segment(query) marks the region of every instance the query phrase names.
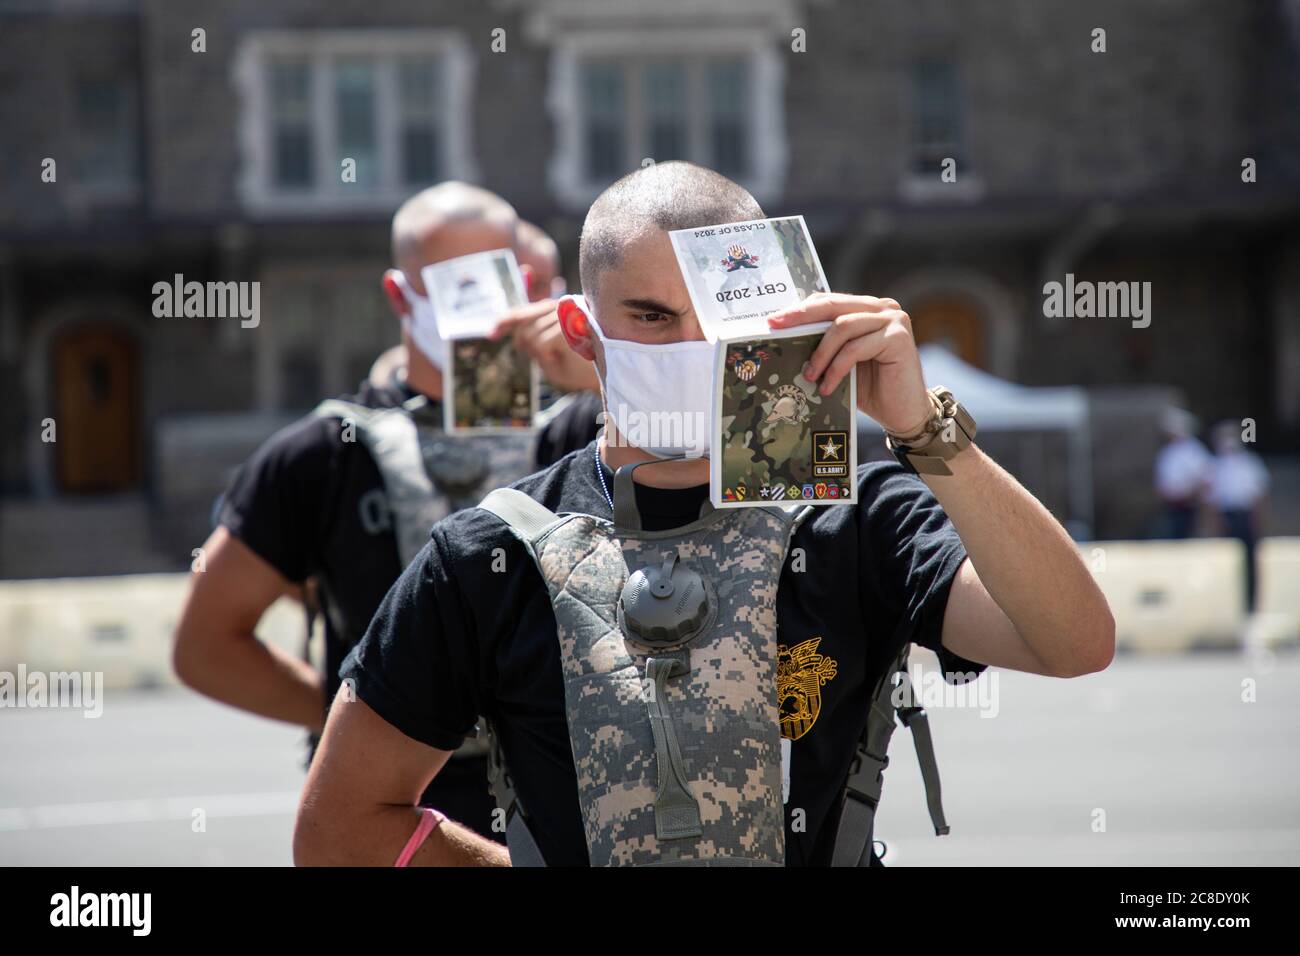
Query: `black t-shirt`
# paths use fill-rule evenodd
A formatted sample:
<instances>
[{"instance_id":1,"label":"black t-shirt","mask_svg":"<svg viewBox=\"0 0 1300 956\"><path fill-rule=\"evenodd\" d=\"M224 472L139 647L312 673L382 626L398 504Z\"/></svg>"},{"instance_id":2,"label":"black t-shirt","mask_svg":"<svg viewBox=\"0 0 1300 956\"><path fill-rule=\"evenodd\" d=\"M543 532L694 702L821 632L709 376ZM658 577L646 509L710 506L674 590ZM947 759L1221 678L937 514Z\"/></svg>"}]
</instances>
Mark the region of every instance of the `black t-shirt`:
<instances>
[{"instance_id":1,"label":"black t-shirt","mask_svg":"<svg viewBox=\"0 0 1300 956\"><path fill-rule=\"evenodd\" d=\"M549 467L569 452L584 446L594 438L598 430L603 406L601 394L597 391L584 391L564 398L570 402L563 413L555 416L541 432L536 452L536 461L539 469Z\"/></svg>"},{"instance_id":2,"label":"black t-shirt","mask_svg":"<svg viewBox=\"0 0 1300 956\"><path fill-rule=\"evenodd\" d=\"M359 697L405 735L439 749L457 748L481 713L494 720L519 798L530 814L539 848L549 865L588 865L567 725L556 624L544 581L523 546L500 519L479 509L466 509L435 524L430 540L387 595L364 638L343 664L342 676L354 679ZM870 690L908 641L939 650L944 672L983 670L939 647L948 589L966 553L952 525L924 483L891 461L860 466L858 507L818 507L794 535L777 594L778 641L789 649L820 638L817 652L835 661L836 673L822 688L821 708L812 726L791 743L790 790L786 805L788 866L829 864L839 817L840 797L866 716ZM613 517L598 477L594 443L514 485L554 511ZM648 530L676 527L697 519L708 486L671 491L636 485L638 507ZM792 833L789 826L795 807L804 810L805 832Z\"/></svg>"},{"instance_id":3,"label":"black t-shirt","mask_svg":"<svg viewBox=\"0 0 1300 956\"><path fill-rule=\"evenodd\" d=\"M378 606L402 571L391 514L387 506L382 475L363 441L345 441L338 418L309 414L269 438L248 460L233 479L220 506L218 522L291 581L299 583L314 575L318 580L326 634L324 705L332 700L339 686L339 663L364 632ZM555 417L539 437L539 447L554 448L561 441L570 441L569 449L584 446L597 433L593 417L585 436L580 431L587 418L565 413ZM400 382L378 387L367 379L356 393L343 400L372 408L395 407L417 394Z\"/></svg>"}]
</instances>

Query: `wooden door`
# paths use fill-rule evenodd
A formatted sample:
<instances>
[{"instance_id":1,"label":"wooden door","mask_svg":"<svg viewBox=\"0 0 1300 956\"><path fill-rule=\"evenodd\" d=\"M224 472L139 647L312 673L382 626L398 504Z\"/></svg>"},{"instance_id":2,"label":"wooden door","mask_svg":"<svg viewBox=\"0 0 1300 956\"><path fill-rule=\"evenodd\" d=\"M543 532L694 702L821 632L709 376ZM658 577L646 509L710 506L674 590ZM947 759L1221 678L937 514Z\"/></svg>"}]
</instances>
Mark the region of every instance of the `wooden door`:
<instances>
[{"instance_id":1,"label":"wooden door","mask_svg":"<svg viewBox=\"0 0 1300 956\"><path fill-rule=\"evenodd\" d=\"M986 338L983 319L977 309L963 299L926 299L915 309L910 312L914 336L918 344L935 343L944 346L967 363L985 369Z\"/></svg>"},{"instance_id":2,"label":"wooden door","mask_svg":"<svg viewBox=\"0 0 1300 956\"><path fill-rule=\"evenodd\" d=\"M119 491L133 488L139 480L138 385L138 357L135 339L117 328L87 324L70 330L57 337L54 347L54 373L56 404L56 474L59 490L70 493Z\"/></svg>"}]
</instances>

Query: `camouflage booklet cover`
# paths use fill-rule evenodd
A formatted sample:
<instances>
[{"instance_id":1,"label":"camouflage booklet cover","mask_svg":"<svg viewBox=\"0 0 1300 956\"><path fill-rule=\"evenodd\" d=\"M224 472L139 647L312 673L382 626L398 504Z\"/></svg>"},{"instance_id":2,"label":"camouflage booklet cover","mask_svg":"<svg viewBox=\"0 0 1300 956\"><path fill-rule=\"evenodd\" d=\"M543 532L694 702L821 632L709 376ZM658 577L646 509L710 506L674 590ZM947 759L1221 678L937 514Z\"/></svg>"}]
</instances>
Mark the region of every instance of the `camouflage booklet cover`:
<instances>
[{"instance_id":1,"label":"camouflage booklet cover","mask_svg":"<svg viewBox=\"0 0 1300 956\"><path fill-rule=\"evenodd\" d=\"M504 312L527 302L524 284L512 249L501 249L451 259L425 267L420 273L437 320L439 333L448 343L450 359L444 374L444 426L448 432L498 432L532 427L538 407L538 383L535 365L514 349L508 336L494 342L486 337Z\"/></svg>"},{"instance_id":2,"label":"camouflage booklet cover","mask_svg":"<svg viewBox=\"0 0 1300 956\"><path fill-rule=\"evenodd\" d=\"M711 502L717 507L767 506L778 503L856 504L856 376L849 376L827 397L800 374L830 323L818 323L775 332L768 327L767 317L829 287L803 218L798 216L673 231L669 234L703 332L715 345L711 434Z\"/></svg>"},{"instance_id":3,"label":"camouflage booklet cover","mask_svg":"<svg viewBox=\"0 0 1300 956\"><path fill-rule=\"evenodd\" d=\"M800 372L822 339L822 332L807 332L808 326L752 338L719 341L714 373L715 391L711 447L711 499L717 508L800 502L817 505L856 504L856 375L848 375L829 396L819 395L817 385L804 378Z\"/></svg>"},{"instance_id":4,"label":"camouflage booklet cover","mask_svg":"<svg viewBox=\"0 0 1300 956\"><path fill-rule=\"evenodd\" d=\"M444 373L444 428L450 432L472 431L487 432L532 428L538 406L538 381L535 364L512 347L510 336L495 341L485 338L463 338L450 341L450 362Z\"/></svg>"}]
</instances>

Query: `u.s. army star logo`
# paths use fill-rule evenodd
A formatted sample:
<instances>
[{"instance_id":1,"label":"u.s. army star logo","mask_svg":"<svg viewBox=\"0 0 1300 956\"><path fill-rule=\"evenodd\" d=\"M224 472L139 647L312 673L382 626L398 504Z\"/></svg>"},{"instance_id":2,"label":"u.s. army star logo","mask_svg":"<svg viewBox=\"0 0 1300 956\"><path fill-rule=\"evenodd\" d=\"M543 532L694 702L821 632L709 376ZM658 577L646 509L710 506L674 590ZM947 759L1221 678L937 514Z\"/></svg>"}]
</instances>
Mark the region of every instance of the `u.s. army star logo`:
<instances>
[{"instance_id":1,"label":"u.s. army star logo","mask_svg":"<svg viewBox=\"0 0 1300 956\"><path fill-rule=\"evenodd\" d=\"M783 737L796 740L811 730L821 711L821 686L837 675L837 661L817 652L822 637L816 637L789 648L778 644L777 679L781 732Z\"/></svg>"}]
</instances>

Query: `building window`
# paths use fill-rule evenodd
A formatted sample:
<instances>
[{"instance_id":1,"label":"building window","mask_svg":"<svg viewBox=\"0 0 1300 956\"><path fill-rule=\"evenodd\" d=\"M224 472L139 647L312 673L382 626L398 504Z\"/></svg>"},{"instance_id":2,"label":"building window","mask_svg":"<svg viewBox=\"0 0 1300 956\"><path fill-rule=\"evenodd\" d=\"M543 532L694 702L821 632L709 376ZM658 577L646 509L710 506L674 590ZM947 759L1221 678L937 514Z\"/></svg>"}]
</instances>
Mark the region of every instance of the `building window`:
<instances>
[{"instance_id":1,"label":"building window","mask_svg":"<svg viewBox=\"0 0 1300 956\"><path fill-rule=\"evenodd\" d=\"M912 65L910 86L911 146L903 186L903 193L910 199L974 198L982 193L982 183L972 168L965 141L965 107L960 75L955 63L945 58L925 58ZM948 159L954 160L955 181L945 181L942 177Z\"/></svg>"},{"instance_id":2,"label":"building window","mask_svg":"<svg viewBox=\"0 0 1300 956\"><path fill-rule=\"evenodd\" d=\"M581 65L581 111L585 143L584 172L588 182L608 182L639 166L645 157L657 160L688 159L740 179L750 172L750 127L745 100L749 63L738 55L720 61L676 58L637 62L591 59Z\"/></svg>"},{"instance_id":3,"label":"building window","mask_svg":"<svg viewBox=\"0 0 1300 956\"><path fill-rule=\"evenodd\" d=\"M605 179L618 176L620 170L626 169L626 146L624 112L625 89L623 73L617 66L603 64L586 64L583 87L587 119L586 134L586 164L588 177Z\"/></svg>"},{"instance_id":4,"label":"building window","mask_svg":"<svg viewBox=\"0 0 1300 956\"><path fill-rule=\"evenodd\" d=\"M410 186L437 180L441 139L439 135L438 104L442 102L440 72L435 63L426 58L404 57L399 64L400 122L401 150L401 174L403 182Z\"/></svg>"},{"instance_id":5,"label":"building window","mask_svg":"<svg viewBox=\"0 0 1300 956\"><path fill-rule=\"evenodd\" d=\"M746 66L743 62L710 64L708 71L710 106L709 127L713 167L732 178L742 178L749 174L749 152L747 138L748 130L743 120L745 114Z\"/></svg>"},{"instance_id":6,"label":"building window","mask_svg":"<svg viewBox=\"0 0 1300 956\"><path fill-rule=\"evenodd\" d=\"M280 189L310 189L314 182L310 99L310 65L304 60L287 58L270 66L271 124L272 128L274 183Z\"/></svg>"},{"instance_id":7,"label":"building window","mask_svg":"<svg viewBox=\"0 0 1300 956\"><path fill-rule=\"evenodd\" d=\"M77 171L78 184L95 190L138 186L136 99L132 76L123 74L83 74L76 78L75 94L78 152Z\"/></svg>"},{"instance_id":8,"label":"building window","mask_svg":"<svg viewBox=\"0 0 1300 956\"><path fill-rule=\"evenodd\" d=\"M705 30L677 34L656 31L619 35L567 31L556 39L552 60L550 104L557 126L556 151L550 167L551 186L563 204L581 209L612 181L642 165L647 160L685 159L713 168L745 185L762 201L777 198L784 175L786 157L782 100L782 65L769 38L759 30L724 35Z\"/></svg>"},{"instance_id":9,"label":"building window","mask_svg":"<svg viewBox=\"0 0 1300 956\"><path fill-rule=\"evenodd\" d=\"M476 179L469 147L469 54L463 39L443 31L254 33L241 49L235 69L243 98L242 134L244 159L240 189L247 206L268 211L328 212L343 207L387 208L418 188L444 178Z\"/></svg>"},{"instance_id":10,"label":"building window","mask_svg":"<svg viewBox=\"0 0 1300 956\"><path fill-rule=\"evenodd\" d=\"M685 65L660 63L647 66L644 73L644 89L648 155L664 159L688 158L689 154L686 92L687 80Z\"/></svg>"},{"instance_id":11,"label":"building window","mask_svg":"<svg viewBox=\"0 0 1300 956\"><path fill-rule=\"evenodd\" d=\"M949 157L956 159L959 167L964 165L962 142L962 120L957 70L952 62L941 60L925 60L913 66L914 134L912 157L912 168L914 173L925 174L938 170L942 161Z\"/></svg>"}]
</instances>

